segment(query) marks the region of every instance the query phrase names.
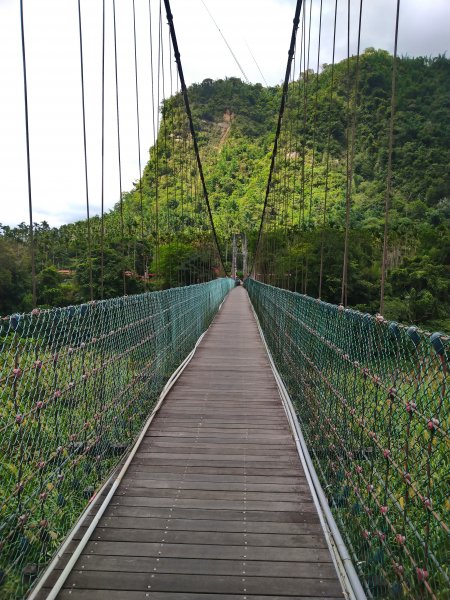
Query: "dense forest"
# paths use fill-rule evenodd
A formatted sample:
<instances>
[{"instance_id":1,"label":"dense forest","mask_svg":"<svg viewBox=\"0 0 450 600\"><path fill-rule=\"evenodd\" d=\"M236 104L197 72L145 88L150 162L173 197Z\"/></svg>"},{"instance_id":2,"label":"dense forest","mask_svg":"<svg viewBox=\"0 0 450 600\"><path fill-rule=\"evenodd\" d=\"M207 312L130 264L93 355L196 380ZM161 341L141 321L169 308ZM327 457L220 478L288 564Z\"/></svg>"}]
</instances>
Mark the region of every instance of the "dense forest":
<instances>
[{"instance_id":1,"label":"dense forest","mask_svg":"<svg viewBox=\"0 0 450 600\"><path fill-rule=\"evenodd\" d=\"M398 61L397 107L394 128L393 172L385 317L418 324L430 329L450 330L450 93L450 60L442 56L434 58L403 58ZM181 281L172 274L202 261L196 239L207 234L200 189L186 189L193 160L186 147L189 142L181 127L181 97L177 95L163 102L157 147L152 148L142 178L104 218L104 297L123 294L126 272L126 294L163 288ZM281 88L246 84L236 78L194 84L188 89L215 225L229 267L232 233L247 233L251 251L259 227L281 94ZM287 131L298 131L301 146L293 150L281 145L281 160L289 160L292 172L304 167L303 187L310 195L297 222L302 242L288 248L292 256L278 261L309 259L308 294L317 295L319 240L326 240L323 300L339 302L339 280L341 275L348 118L346 106L348 67L345 60L334 67L332 78L330 65L324 65L318 76L310 70L291 83L289 93L309 98L308 110L301 116L293 109L287 111L283 124ZM381 249L383 232L391 88L392 58L386 51L367 49L360 58L350 224L349 304L365 311L376 312L378 307ZM54 229L44 222L35 226L38 305L44 306L73 304L88 299L87 228L85 220ZM0 314L31 309L30 255L28 229L24 224L14 227L3 226L0 230ZM94 216L91 223L93 282L98 282L101 220ZM322 212L327 151L329 155L328 206L325 223ZM315 163L313 180L310 173L313 154ZM176 246L173 242L173 231L178 237ZM292 206L297 202L293 189Z\"/></svg>"}]
</instances>

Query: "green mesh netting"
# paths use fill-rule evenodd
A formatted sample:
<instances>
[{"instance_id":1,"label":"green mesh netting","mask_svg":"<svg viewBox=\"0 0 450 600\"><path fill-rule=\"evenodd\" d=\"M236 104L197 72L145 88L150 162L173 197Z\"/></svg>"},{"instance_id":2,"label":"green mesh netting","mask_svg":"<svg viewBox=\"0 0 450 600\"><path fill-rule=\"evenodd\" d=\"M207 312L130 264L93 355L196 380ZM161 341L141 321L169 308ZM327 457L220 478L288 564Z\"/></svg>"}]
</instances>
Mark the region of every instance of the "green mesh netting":
<instances>
[{"instance_id":1,"label":"green mesh netting","mask_svg":"<svg viewBox=\"0 0 450 600\"><path fill-rule=\"evenodd\" d=\"M298 418L318 475L332 510L369 595L384 598L449 597L448 560L449 461L450 453L448 429L450 413L446 380L448 375L450 338L439 333L430 334L376 317L316 300L307 296L248 280L246 285L274 359L296 408Z\"/></svg>"},{"instance_id":2,"label":"green mesh netting","mask_svg":"<svg viewBox=\"0 0 450 600\"><path fill-rule=\"evenodd\" d=\"M224 297L234 282L225 278L202 284L74 306L14 315L0 320L0 450L0 598L22 597L52 556L99 487L132 443L171 374L192 349L202 332L208 327Z\"/></svg>"}]
</instances>

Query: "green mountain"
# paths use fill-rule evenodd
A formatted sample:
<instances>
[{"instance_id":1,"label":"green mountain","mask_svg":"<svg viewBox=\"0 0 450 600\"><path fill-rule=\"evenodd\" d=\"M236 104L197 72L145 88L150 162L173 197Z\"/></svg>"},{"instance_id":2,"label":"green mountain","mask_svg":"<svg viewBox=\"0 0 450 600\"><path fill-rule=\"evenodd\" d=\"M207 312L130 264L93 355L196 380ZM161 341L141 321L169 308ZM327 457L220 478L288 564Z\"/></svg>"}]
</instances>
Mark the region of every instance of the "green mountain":
<instances>
[{"instance_id":1,"label":"green mountain","mask_svg":"<svg viewBox=\"0 0 450 600\"><path fill-rule=\"evenodd\" d=\"M398 63L397 112L395 122L387 291L385 317L419 323L429 328L450 329L450 147L448 127L450 120L450 60L442 56L434 58L401 58ZM308 276L298 289L317 296L318 269L321 238L325 240L325 267L322 299L339 302L345 208L347 141L349 134L348 90L355 89L356 59L352 57L349 71L346 60L332 67L326 64L318 76L310 70L290 85L288 106L283 123L278 159L289 179L285 210L297 235L284 244L284 256L274 256L273 263L280 273L308 256ZM152 150L141 181L123 197L122 211L118 205L105 216L105 297L123 294L123 272L127 270L127 293L141 291L142 283L136 275L149 270L157 275L146 285L150 290L176 283L168 272L199 259L208 234L201 188L195 177L195 166L180 95L165 100L161 110L161 122L157 145ZM229 260L232 233L246 233L251 247L255 240L262 210L281 93L280 87L266 88L232 78L191 85L188 91L215 223L223 253ZM359 60L359 97L351 96L351 111L357 103L350 225L349 304L375 313L378 305L381 248L384 220L392 58L387 52L367 49ZM88 298L86 222L77 222L54 230L41 223L36 231L39 302L44 305L73 303ZM30 308L26 229L3 227L0 244L0 313ZM100 219L91 221L93 256L99 251ZM327 159L329 159L328 206L324 224L323 211ZM93 262L94 280L98 280L99 260ZM60 268L71 273L58 274Z\"/></svg>"}]
</instances>

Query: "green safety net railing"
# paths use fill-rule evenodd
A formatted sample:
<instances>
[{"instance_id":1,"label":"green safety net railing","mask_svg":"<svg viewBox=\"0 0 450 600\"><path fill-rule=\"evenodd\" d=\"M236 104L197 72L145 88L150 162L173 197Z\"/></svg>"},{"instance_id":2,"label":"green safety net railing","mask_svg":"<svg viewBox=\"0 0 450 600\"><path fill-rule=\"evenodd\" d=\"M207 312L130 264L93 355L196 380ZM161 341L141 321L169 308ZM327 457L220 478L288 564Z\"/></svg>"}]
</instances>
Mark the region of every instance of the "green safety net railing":
<instances>
[{"instance_id":1,"label":"green safety net railing","mask_svg":"<svg viewBox=\"0 0 450 600\"><path fill-rule=\"evenodd\" d=\"M387 598L447 598L449 593L448 556L449 466L450 450L448 429L450 414L447 381L449 365L450 337L438 333L430 334L377 317L333 305L249 279L246 285L274 359L292 400L317 473L339 528L344 537L369 596Z\"/></svg>"},{"instance_id":2,"label":"green safety net railing","mask_svg":"<svg viewBox=\"0 0 450 600\"><path fill-rule=\"evenodd\" d=\"M234 282L223 277L208 283L62 308L13 315L0 321L0 593L0 598L19 598L24 596L98 489L133 442L171 374L193 348L198 338L211 322L221 302Z\"/></svg>"}]
</instances>

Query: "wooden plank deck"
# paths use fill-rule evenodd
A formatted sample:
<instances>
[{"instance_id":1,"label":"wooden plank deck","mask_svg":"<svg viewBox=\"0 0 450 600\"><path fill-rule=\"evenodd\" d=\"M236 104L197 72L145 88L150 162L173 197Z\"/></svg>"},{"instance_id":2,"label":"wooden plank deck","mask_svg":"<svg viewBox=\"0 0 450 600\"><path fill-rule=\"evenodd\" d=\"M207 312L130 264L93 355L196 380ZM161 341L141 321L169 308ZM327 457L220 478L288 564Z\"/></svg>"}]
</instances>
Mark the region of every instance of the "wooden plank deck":
<instances>
[{"instance_id":1,"label":"wooden plank deck","mask_svg":"<svg viewBox=\"0 0 450 600\"><path fill-rule=\"evenodd\" d=\"M134 600L148 598L155 600L215 600L300 598L304 600L316 598L339 599L343 595L281 403L276 384L244 288L236 288L231 293L190 363L170 393L144 439L123 481L58 597L75 600ZM61 572L57 569L50 576L40 597L44 598ZM80 539L90 521L77 535ZM76 544L75 540L68 550L68 557Z\"/></svg>"}]
</instances>

